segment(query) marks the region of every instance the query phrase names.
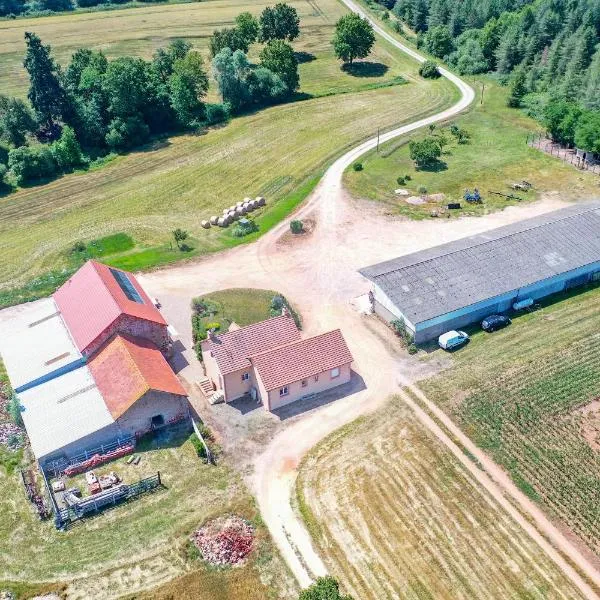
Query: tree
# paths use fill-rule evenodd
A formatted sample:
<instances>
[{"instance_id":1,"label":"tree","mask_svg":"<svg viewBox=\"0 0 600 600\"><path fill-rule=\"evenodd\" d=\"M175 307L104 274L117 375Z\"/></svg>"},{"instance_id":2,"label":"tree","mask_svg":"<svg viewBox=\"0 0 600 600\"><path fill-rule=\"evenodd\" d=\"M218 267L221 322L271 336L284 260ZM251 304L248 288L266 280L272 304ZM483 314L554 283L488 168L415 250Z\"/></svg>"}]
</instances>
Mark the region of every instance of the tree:
<instances>
[{"instance_id":1,"label":"tree","mask_svg":"<svg viewBox=\"0 0 600 600\"><path fill-rule=\"evenodd\" d=\"M292 41L298 37L300 20L296 9L284 3L279 3L272 7L268 7L264 9L260 17L260 42L266 42L277 39Z\"/></svg>"},{"instance_id":2,"label":"tree","mask_svg":"<svg viewBox=\"0 0 600 600\"><path fill-rule=\"evenodd\" d=\"M83 158L80 146L78 142L73 129L66 125L62 130L60 139L52 144L51 149L54 160L59 167L64 170L79 165L83 163Z\"/></svg>"},{"instance_id":3,"label":"tree","mask_svg":"<svg viewBox=\"0 0 600 600\"><path fill-rule=\"evenodd\" d=\"M150 131L148 126L140 115L131 115L130 116L118 117L114 118L109 124L108 131L105 137L106 144L113 150L122 150L129 149L142 144L147 141Z\"/></svg>"},{"instance_id":4,"label":"tree","mask_svg":"<svg viewBox=\"0 0 600 600\"><path fill-rule=\"evenodd\" d=\"M250 67L244 53L239 50L234 52L229 48L224 48L213 58L212 65L212 70L213 76L217 83L223 101L230 104L234 112L240 109L243 104L247 101L247 87L245 83L246 71L249 71Z\"/></svg>"},{"instance_id":5,"label":"tree","mask_svg":"<svg viewBox=\"0 0 600 600\"><path fill-rule=\"evenodd\" d=\"M424 37L424 47L429 53L439 58L443 58L452 52L453 46L453 40L447 27L443 25L439 25L428 30Z\"/></svg>"},{"instance_id":6,"label":"tree","mask_svg":"<svg viewBox=\"0 0 600 600\"><path fill-rule=\"evenodd\" d=\"M510 92L507 101L507 106L513 108L517 108L521 106L521 100L527 92L526 83L526 75L525 70L521 68L516 70L510 87Z\"/></svg>"},{"instance_id":7,"label":"tree","mask_svg":"<svg viewBox=\"0 0 600 600\"><path fill-rule=\"evenodd\" d=\"M246 79L247 92L246 96L248 102L260 105L271 104L279 100L288 94L288 88L278 75L264 67L257 67L249 72Z\"/></svg>"},{"instance_id":8,"label":"tree","mask_svg":"<svg viewBox=\"0 0 600 600\"><path fill-rule=\"evenodd\" d=\"M472 75L488 71L489 66L478 40L472 38L467 40L459 46L458 50L452 58L458 72L464 75Z\"/></svg>"},{"instance_id":9,"label":"tree","mask_svg":"<svg viewBox=\"0 0 600 600\"><path fill-rule=\"evenodd\" d=\"M428 60L421 64L419 69L419 73L422 77L426 78L435 79L440 78L441 74L436 63L430 60Z\"/></svg>"},{"instance_id":10,"label":"tree","mask_svg":"<svg viewBox=\"0 0 600 600\"><path fill-rule=\"evenodd\" d=\"M24 66L30 77L30 87L28 93L28 97L40 124L44 128L47 135L52 137L58 134L57 121L61 118L65 105L65 92L60 81L61 72L51 56L51 49L49 45L43 45L39 37L33 33L25 32L25 40L27 48L24 62Z\"/></svg>"},{"instance_id":11,"label":"tree","mask_svg":"<svg viewBox=\"0 0 600 600\"><path fill-rule=\"evenodd\" d=\"M181 249L181 242L185 241L188 237L188 232L180 228L176 228L172 233L173 236L176 242L178 248Z\"/></svg>"},{"instance_id":12,"label":"tree","mask_svg":"<svg viewBox=\"0 0 600 600\"><path fill-rule=\"evenodd\" d=\"M576 146L581 149L598 154L600 154L600 113L595 111L584 111L581 115L575 129L574 141Z\"/></svg>"},{"instance_id":13,"label":"tree","mask_svg":"<svg viewBox=\"0 0 600 600\"><path fill-rule=\"evenodd\" d=\"M225 48L229 48L234 52L237 50L241 50L247 54L249 47L248 41L245 39L237 28L222 28L224 29L214 31L212 36L209 41L209 49L210 55L213 59L219 52Z\"/></svg>"},{"instance_id":14,"label":"tree","mask_svg":"<svg viewBox=\"0 0 600 600\"><path fill-rule=\"evenodd\" d=\"M178 39L173 41L165 48L160 48L154 53L152 61L152 66L155 73L163 83L167 82L169 78L173 73L175 61L186 58L192 47L191 43L184 40Z\"/></svg>"},{"instance_id":15,"label":"tree","mask_svg":"<svg viewBox=\"0 0 600 600\"><path fill-rule=\"evenodd\" d=\"M103 88L107 96L109 113L114 117L126 117L139 114L147 104L148 100L149 84L147 63L141 58L127 56L119 58L110 62L103 80Z\"/></svg>"},{"instance_id":16,"label":"tree","mask_svg":"<svg viewBox=\"0 0 600 600\"><path fill-rule=\"evenodd\" d=\"M333 577L330 576L320 577L309 587L301 592L297 600L353 600L351 596L347 595L342 595L339 590L339 584Z\"/></svg>"},{"instance_id":17,"label":"tree","mask_svg":"<svg viewBox=\"0 0 600 600\"><path fill-rule=\"evenodd\" d=\"M260 53L261 65L280 77L287 87L289 92L295 91L299 86L298 62L291 46L282 40L270 40Z\"/></svg>"},{"instance_id":18,"label":"tree","mask_svg":"<svg viewBox=\"0 0 600 600\"><path fill-rule=\"evenodd\" d=\"M546 106L543 113L544 123L553 140L565 145L573 145L575 136L575 129L582 112L580 107L574 103L563 100L551 100Z\"/></svg>"},{"instance_id":19,"label":"tree","mask_svg":"<svg viewBox=\"0 0 600 600\"><path fill-rule=\"evenodd\" d=\"M257 41L260 31L260 26L258 21L250 12L243 12L238 15L235 20L235 28L248 47L253 43Z\"/></svg>"},{"instance_id":20,"label":"tree","mask_svg":"<svg viewBox=\"0 0 600 600\"><path fill-rule=\"evenodd\" d=\"M422 167L432 165L438 160L441 155L441 148L437 139L433 137L428 137L418 141L414 140L409 143L410 158L415 162L418 167Z\"/></svg>"},{"instance_id":21,"label":"tree","mask_svg":"<svg viewBox=\"0 0 600 600\"><path fill-rule=\"evenodd\" d=\"M204 108L203 100L206 95L209 85L208 78L205 72L201 55L197 52L189 52L184 58L180 58L174 63L173 72L169 80L170 102L180 125L187 126L193 121L203 116Z\"/></svg>"},{"instance_id":22,"label":"tree","mask_svg":"<svg viewBox=\"0 0 600 600\"><path fill-rule=\"evenodd\" d=\"M16 147L23 146L26 142L26 135L34 133L36 126L35 118L29 106L19 99L0 95L0 137Z\"/></svg>"},{"instance_id":23,"label":"tree","mask_svg":"<svg viewBox=\"0 0 600 600\"><path fill-rule=\"evenodd\" d=\"M364 19L355 13L351 13L340 18L337 23L332 43L337 57L347 63L352 65L354 58L365 58L370 52L375 41L374 31L369 21L365 17Z\"/></svg>"}]
</instances>

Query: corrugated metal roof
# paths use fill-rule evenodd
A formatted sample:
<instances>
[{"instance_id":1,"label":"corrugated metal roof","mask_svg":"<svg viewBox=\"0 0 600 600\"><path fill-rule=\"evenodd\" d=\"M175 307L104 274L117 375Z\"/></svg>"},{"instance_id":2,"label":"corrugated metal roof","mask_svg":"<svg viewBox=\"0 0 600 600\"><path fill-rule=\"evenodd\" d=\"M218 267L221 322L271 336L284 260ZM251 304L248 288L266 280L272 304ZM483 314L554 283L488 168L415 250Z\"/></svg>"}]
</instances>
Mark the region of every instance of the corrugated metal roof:
<instances>
[{"instance_id":1,"label":"corrugated metal roof","mask_svg":"<svg viewBox=\"0 0 600 600\"><path fill-rule=\"evenodd\" d=\"M186 392L158 348L149 340L122 335L116 335L99 350L89 362L89 369L112 416L116 419L123 415L129 408L147 392L151 390L185 396Z\"/></svg>"},{"instance_id":2,"label":"corrugated metal roof","mask_svg":"<svg viewBox=\"0 0 600 600\"><path fill-rule=\"evenodd\" d=\"M600 202L594 202L571 207L411 254L361 269L360 273L377 285L413 324L421 322L590 264L600 261Z\"/></svg>"},{"instance_id":3,"label":"corrugated metal roof","mask_svg":"<svg viewBox=\"0 0 600 600\"><path fill-rule=\"evenodd\" d=\"M19 399L23 408L22 416L34 454L39 459L105 427L111 425L114 421L100 393L88 368L84 366L61 377L42 384L32 389L19 394Z\"/></svg>"},{"instance_id":4,"label":"corrugated metal roof","mask_svg":"<svg viewBox=\"0 0 600 600\"><path fill-rule=\"evenodd\" d=\"M224 375L238 370L251 367L249 357L260 352L298 340L301 336L291 316L279 316L215 336L214 339L207 340L203 345L205 349L211 351L219 367L220 372Z\"/></svg>"},{"instance_id":5,"label":"corrugated metal roof","mask_svg":"<svg viewBox=\"0 0 600 600\"><path fill-rule=\"evenodd\" d=\"M75 345L53 299L47 298L34 302L25 304L0 311L0 354L4 363L13 388L18 388L81 358L81 354Z\"/></svg>"},{"instance_id":6,"label":"corrugated metal roof","mask_svg":"<svg viewBox=\"0 0 600 600\"><path fill-rule=\"evenodd\" d=\"M54 293L54 298L77 346L82 352L108 327L122 314L154 322L166 326L165 320L132 274L112 268L92 260L83 266L62 286ZM143 302L130 299L111 271L123 273Z\"/></svg>"},{"instance_id":7,"label":"corrugated metal roof","mask_svg":"<svg viewBox=\"0 0 600 600\"><path fill-rule=\"evenodd\" d=\"M352 362L353 357L340 330L338 329L306 339L297 341L281 347L275 348L251 357L251 361L268 391L299 381Z\"/></svg>"}]
</instances>

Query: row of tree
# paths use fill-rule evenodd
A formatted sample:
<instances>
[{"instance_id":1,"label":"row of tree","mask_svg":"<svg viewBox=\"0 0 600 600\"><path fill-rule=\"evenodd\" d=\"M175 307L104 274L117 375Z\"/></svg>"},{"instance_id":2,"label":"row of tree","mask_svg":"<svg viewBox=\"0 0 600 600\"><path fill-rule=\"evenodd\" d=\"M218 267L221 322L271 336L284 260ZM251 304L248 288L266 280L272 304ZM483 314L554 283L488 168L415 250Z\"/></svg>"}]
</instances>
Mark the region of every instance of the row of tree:
<instances>
[{"instance_id":1,"label":"row of tree","mask_svg":"<svg viewBox=\"0 0 600 600\"><path fill-rule=\"evenodd\" d=\"M15 17L21 15L37 16L57 12L71 11L77 8L86 8L99 5L114 5L123 4L131 0L0 0L0 17ZM138 1L152 2L158 0L140 0Z\"/></svg>"},{"instance_id":2,"label":"row of tree","mask_svg":"<svg viewBox=\"0 0 600 600\"><path fill-rule=\"evenodd\" d=\"M563 102L574 106L569 118L586 122L579 128L589 133L575 140L575 134L561 137L571 143L586 142L584 149L591 150L600 144L597 140L590 144L590 132L598 121L594 115L600 108L600 0L462 0L396 0L393 4L393 13L417 32L419 45L435 56L443 59L464 75L493 72L502 80L511 83L510 106L527 106L532 115L546 124L553 135L555 128L550 128L546 115ZM596 130L594 141L600 138L600 130ZM379 0L390 8L389 0Z\"/></svg>"},{"instance_id":3,"label":"row of tree","mask_svg":"<svg viewBox=\"0 0 600 600\"><path fill-rule=\"evenodd\" d=\"M76 51L64 70L53 58L51 49L34 33L25 33L26 52L24 64L30 79L28 101L0 95L0 184L10 173L18 185L50 177L70 170L108 152L128 150L147 142L152 135L201 127L224 120L245 107L269 104L284 99L296 91L299 85L298 64L293 48L284 40L294 39L299 33L299 19L295 10L284 3L264 9L259 21L247 12L237 16L235 30L237 39L244 39L246 51L257 39L265 42L258 65L251 64L242 49L216 48L224 30L215 31L210 47L216 51L211 66L223 100L223 104L207 104L205 99L209 86L209 78L201 56L188 42L177 40L155 52L151 60L128 56L110 60L101 52L85 48Z\"/></svg>"}]
</instances>

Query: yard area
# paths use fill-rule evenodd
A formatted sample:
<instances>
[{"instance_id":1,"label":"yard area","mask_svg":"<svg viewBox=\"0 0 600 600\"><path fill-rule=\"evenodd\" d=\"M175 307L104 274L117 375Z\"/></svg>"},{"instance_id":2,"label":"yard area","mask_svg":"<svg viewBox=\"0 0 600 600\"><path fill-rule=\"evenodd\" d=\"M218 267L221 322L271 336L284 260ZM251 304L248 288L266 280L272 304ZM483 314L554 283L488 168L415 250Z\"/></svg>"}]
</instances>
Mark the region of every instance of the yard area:
<instances>
[{"instance_id":1,"label":"yard area","mask_svg":"<svg viewBox=\"0 0 600 600\"><path fill-rule=\"evenodd\" d=\"M598 310L600 287L590 287L568 295L562 294L542 304L542 309L515 319L509 327L492 335L475 331L470 344L452 355L453 366L442 374L421 383L424 392L452 417L473 440L510 473L515 483L530 497L538 502L588 545L596 554L600 554L599 500L600 496L600 314Z\"/></svg>"},{"instance_id":2,"label":"yard area","mask_svg":"<svg viewBox=\"0 0 600 600\"><path fill-rule=\"evenodd\" d=\"M114 598L133 593L137 594L169 582L170 589L197 584L195 597L202 600L224 600L230 598L230 590L244 590L245 597L253 599L288 597L294 586L285 567L275 552L252 499L237 474L222 459L218 466L205 465L197 456L188 434L162 442L147 441L138 448L139 465L126 464L127 456L96 468L97 475L115 470L129 484L160 471L164 487L76 524L64 532L57 531L51 520L39 522L26 498L16 472L10 474L0 467L0 511L3 516L0 526L0 590L5 583L18 591L17 582L63 582L70 598ZM206 520L228 513L237 514L253 522L257 532L255 547L246 564L234 569L216 569L207 567L190 551L188 541L190 534ZM82 475L73 480L83 488Z\"/></svg>"},{"instance_id":3,"label":"yard area","mask_svg":"<svg viewBox=\"0 0 600 600\"><path fill-rule=\"evenodd\" d=\"M133 271L204 254L255 239L284 217L311 192L325 166L343 150L383 129L429 114L453 103L458 93L447 81L426 81L417 76L417 64L382 41L378 41L365 69L352 75L341 70L330 43L336 19L346 11L338 1L294 2L301 16L301 34L294 45L304 61L300 66L302 100L236 117L228 124L197 135L181 135L158 141L141 150L114 159L100 167L63 177L46 185L22 189L3 198L0 204L0 251L4 259L0 267L1 306L39 295L31 286L51 289L69 267L72 245L117 234L129 235L135 246L111 256L110 263ZM206 49L208 36L215 28L226 26L242 10L260 11L266 3L213 1L209 2L165 5L0 22L0 60L9 65L6 81L18 86L13 92L27 90L22 76L23 32L31 28L53 47L62 62L82 43L104 49L110 57L132 52L146 56L175 37L184 37ZM263 195L268 204L256 217L260 232L235 239L227 229L202 230L200 222L245 197ZM181 253L173 242L171 232L180 226L189 232L188 251ZM28 286L16 292L6 290Z\"/></svg>"},{"instance_id":4,"label":"yard area","mask_svg":"<svg viewBox=\"0 0 600 600\"><path fill-rule=\"evenodd\" d=\"M468 143L458 143L450 131L449 125L437 127L431 134L427 129L382 145L378 153L374 150L361 159L363 170L358 172L348 169L343 181L353 196L384 203L393 213L416 219L429 218L432 210L444 208L448 202L461 202L463 208L444 212L444 216L478 215L501 209L520 202L493 194L489 191L518 196L524 203L549 195L558 195L563 199L588 199L598 194L600 179L597 175L580 171L525 144L527 134L540 129L541 125L518 110L506 108L507 89L486 78L469 80L478 94L470 111L452 121L471 136ZM438 163L430 167L417 170L409 154L409 140L442 134L448 142ZM395 189L404 189L413 197L443 194L444 200L431 199L423 204L407 203L406 197L395 193ZM463 199L464 190L478 188L483 198L483 204L470 204ZM514 191L510 186L523 180L533 183L531 191ZM397 179L406 175L411 178L400 184ZM482 104L481 93L483 84L485 88Z\"/></svg>"},{"instance_id":5,"label":"yard area","mask_svg":"<svg viewBox=\"0 0 600 600\"><path fill-rule=\"evenodd\" d=\"M397 597L407 599L444 598L484 599L495 598L581 598L580 594L562 574L544 552L512 518L495 503L456 459L421 423L400 398L394 397L374 414L358 420L332 434L311 451L301 466L297 487L299 507L315 543L330 572L340 580L345 592L363 600Z\"/></svg>"}]
</instances>

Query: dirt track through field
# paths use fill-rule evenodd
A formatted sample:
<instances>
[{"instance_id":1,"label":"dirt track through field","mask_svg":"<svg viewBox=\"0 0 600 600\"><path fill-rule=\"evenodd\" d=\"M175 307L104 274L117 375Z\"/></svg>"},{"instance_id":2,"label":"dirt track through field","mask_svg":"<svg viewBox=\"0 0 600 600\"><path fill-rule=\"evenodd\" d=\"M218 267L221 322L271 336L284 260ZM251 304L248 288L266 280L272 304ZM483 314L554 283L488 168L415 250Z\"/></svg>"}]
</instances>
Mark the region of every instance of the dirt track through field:
<instances>
[{"instance_id":1,"label":"dirt track through field","mask_svg":"<svg viewBox=\"0 0 600 600\"><path fill-rule=\"evenodd\" d=\"M281 290L305 316L306 334L341 327L354 356L357 381L365 383L360 390L298 418L274 439L254 461L255 471L250 483L257 497L263 518L287 563L302 586L308 586L315 576L326 574L325 564L315 551L307 531L292 509L290 502L299 462L309 449L339 427L378 407L403 384L410 383L410 374L399 374L399 361L382 339L365 326L364 319L350 308L350 300L368 290L368 285L357 273L358 267L513 222L560 207L562 202L548 200L475 219L465 218L450 223L437 221L407 222L385 218L346 198L341 185L342 172L362 154L375 147L377 140L372 139L347 152L330 167L308 201L293 218L312 217L316 222L315 232L306 240L299 239L288 245L277 244L277 240L289 229L289 221L283 222L257 243L212 256L203 261L160 271L140 277L144 286L162 302L166 316L182 335L190 366L181 373L193 379L197 373L191 343L189 300L193 296L228 287L252 287ZM522 495L507 476L468 441L439 409L434 414L489 470L493 479L483 475L471 460L463 463L469 471L542 548L587 598L597 597L593 590L552 546L559 548L596 585L600 585L600 576L579 552L545 517L535 506L522 501ZM383 142L428 124L449 118L467 107L474 98L473 90L456 76L443 71L459 88L463 97L456 105L440 113L396 129L381 136ZM457 457L462 451L416 402L407 396L406 401L425 425ZM377 33L418 60L425 60L414 51L402 45L375 24ZM517 502L528 517L523 517L506 498L505 494ZM420 394L420 399L432 413L437 408ZM351 0L343 0L351 10L362 12Z\"/></svg>"}]
</instances>

